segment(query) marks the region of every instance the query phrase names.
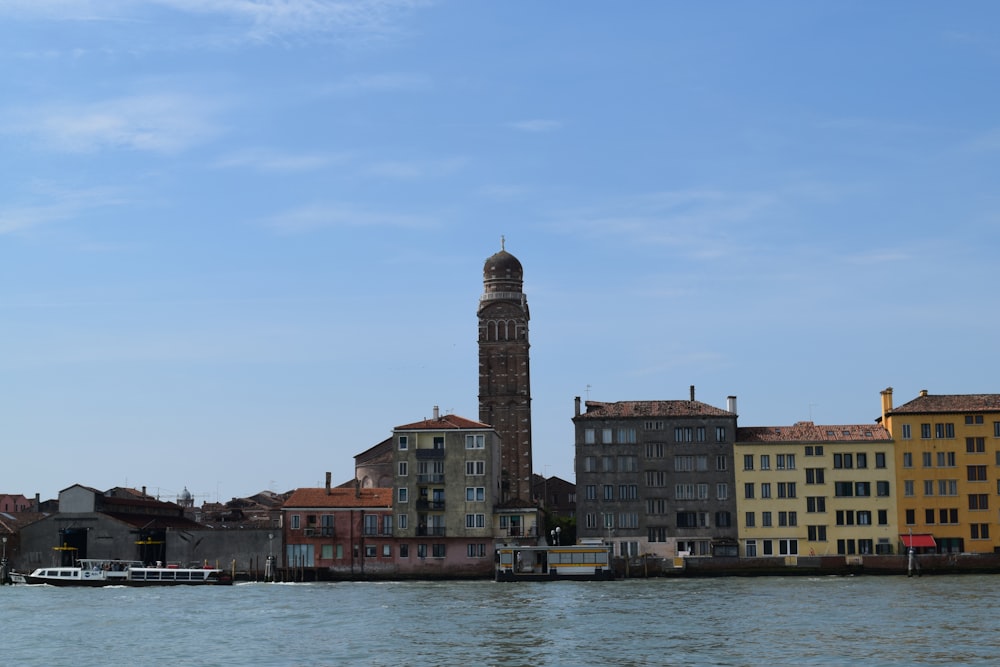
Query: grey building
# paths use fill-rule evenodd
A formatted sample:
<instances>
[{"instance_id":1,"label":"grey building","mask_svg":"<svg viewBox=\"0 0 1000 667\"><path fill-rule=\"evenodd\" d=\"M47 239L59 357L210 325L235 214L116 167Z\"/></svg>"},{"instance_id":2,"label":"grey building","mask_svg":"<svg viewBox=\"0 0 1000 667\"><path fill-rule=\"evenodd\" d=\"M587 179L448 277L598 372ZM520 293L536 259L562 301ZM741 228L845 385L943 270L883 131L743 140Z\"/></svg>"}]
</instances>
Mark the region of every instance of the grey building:
<instances>
[{"instance_id":1,"label":"grey building","mask_svg":"<svg viewBox=\"0 0 1000 667\"><path fill-rule=\"evenodd\" d=\"M662 557L724 555L737 555L737 516L733 451L737 422L735 397L729 397L727 411L695 400L693 386L689 400L599 402L588 401L582 414L580 398L576 398L574 415L577 495L577 530L579 539L599 538L614 545L616 555L654 555Z\"/></svg>"}]
</instances>

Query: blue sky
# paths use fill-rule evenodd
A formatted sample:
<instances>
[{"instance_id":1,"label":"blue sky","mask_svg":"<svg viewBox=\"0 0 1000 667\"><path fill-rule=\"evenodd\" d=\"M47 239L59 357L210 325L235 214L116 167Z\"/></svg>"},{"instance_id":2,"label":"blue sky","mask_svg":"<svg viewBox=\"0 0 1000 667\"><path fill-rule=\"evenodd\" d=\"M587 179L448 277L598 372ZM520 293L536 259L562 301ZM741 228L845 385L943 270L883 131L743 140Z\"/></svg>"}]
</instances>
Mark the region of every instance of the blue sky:
<instances>
[{"instance_id":1,"label":"blue sky","mask_svg":"<svg viewBox=\"0 0 1000 667\"><path fill-rule=\"evenodd\" d=\"M573 399L622 400L696 398L722 408L736 394L741 425L872 422L879 414L879 390L892 385L899 405L925 388L936 394L998 392L996 256L1000 243L1000 6L992 2L593 2L361 0L9 0L0 5L0 323L0 491L50 497L71 484L143 486L169 500L186 486L201 501L321 484L328 469L338 482L352 477L353 456L434 409L477 418L476 310L485 259L505 245L524 265L531 321L535 471L573 480Z\"/></svg>"}]
</instances>

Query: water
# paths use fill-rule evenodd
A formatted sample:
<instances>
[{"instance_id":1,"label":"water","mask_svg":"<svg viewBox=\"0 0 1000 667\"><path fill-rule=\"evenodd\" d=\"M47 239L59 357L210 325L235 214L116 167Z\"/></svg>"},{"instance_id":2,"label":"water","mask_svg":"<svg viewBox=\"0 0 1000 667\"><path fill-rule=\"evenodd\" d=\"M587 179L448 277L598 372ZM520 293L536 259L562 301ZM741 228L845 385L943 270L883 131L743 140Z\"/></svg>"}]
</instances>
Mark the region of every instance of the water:
<instances>
[{"instance_id":1,"label":"water","mask_svg":"<svg viewBox=\"0 0 1000 667\"><path fill-rule=\"evenodd\" d=\"M7 586L0 589L0 664L24 666L208 666L459 665L720 665L953 665L996 664L1000 653L1000 575L969 576L673 579L547 583L437 582L302 584L239 584L229 587L87 589Z\"/></svg>"}]
</instances>

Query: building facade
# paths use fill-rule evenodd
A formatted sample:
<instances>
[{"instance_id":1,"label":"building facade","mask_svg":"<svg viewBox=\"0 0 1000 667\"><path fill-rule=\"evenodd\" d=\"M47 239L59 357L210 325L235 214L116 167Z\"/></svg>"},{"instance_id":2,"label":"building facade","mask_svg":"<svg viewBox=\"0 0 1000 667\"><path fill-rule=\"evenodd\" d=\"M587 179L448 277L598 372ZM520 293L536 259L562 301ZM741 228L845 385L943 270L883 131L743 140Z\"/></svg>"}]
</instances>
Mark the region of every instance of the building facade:
<instances>
[{"instance_id":1,"label":"building facade","mask_svg":"<svg viewBox=\"0 0 1000 667\"><path fill-rule=\"evenodd\" d=\"M483 273L484 289L478 305L479 387L479 421L496 429L501 441L501 502L514 501L529 503L531 499L532 452L528 321L529 313L526 297L523 291L523 270L519 261L511 254L503 249L486 260Z\"/></svg>"},{"instance_id":2,"label":"building facade","mask_svg":"<svg viewBox=\"0 0 1000 667\"><path fill-rule=\"evenodd\" d=\"M614 545L616 555L626 556L647 554L661 557L723 555L736 555L737 541L735 482L733 466L733 443L736 433L735 397L730 397L728 411L695 400L692 386L690 400L600 402L588 401L582 414L578 397L574 415L577 493L577 539L602 539Z\"/></svg>"},{"instance_id":3,"label":"building facade","mask_svg":"<svg viewBox=\"0 0 1000 667\"><path fill-rule=\"evenodd\" d=\"M902 542L911 544L920 551L987 553L1000 550L1000 527L997 519L1000 491L1000 394L933 395L924 390L914 399L898 407L893 406L892 387L881 392L882 414L881 421L895 440L896 456L898 521Z\"/></svg>"},{"instance_id":4,"label":"building facade","mask_svg":"<svg viewBox=\"0 0 1000 667\"><path fill-rule=\"evenodd\" d=\"M738 495L740 555L748 557L833 555L858 556L895 553L898 542L895 499L895 465L891 436L881 425L818 425L808 421L780 427L740 427L735 446L736 491Z\"/></svg>"},{"instance_id":5,"label":"building facade","mask_svg":"<svg viewBox=\"0 0 1000 667\"><path fill-rule=\"evenodd\" d=\"M500 527L494 511L500 500L500 439L496 431L488 425L455 415L441 415L435 406L433 418L396 427L392 433L395 467L394 496L392 500L396 535L399 547L398 562L401 573L432 575L474 576L492 572L495 533ZM506 517L506 530L522 531L524 516Z\"/></svg>"}]
</instances>

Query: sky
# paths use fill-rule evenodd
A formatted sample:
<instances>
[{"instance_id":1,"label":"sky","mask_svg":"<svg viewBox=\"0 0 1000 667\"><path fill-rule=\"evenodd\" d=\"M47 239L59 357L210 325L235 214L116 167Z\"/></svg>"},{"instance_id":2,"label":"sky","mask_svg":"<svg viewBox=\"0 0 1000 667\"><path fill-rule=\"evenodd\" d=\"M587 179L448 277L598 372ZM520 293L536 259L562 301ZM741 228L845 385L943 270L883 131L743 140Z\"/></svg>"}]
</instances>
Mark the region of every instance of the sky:
<instances>
[{"instance_id":1,"label":"sky","mask_svg":"<svg viewBox=\"0 0 1000 667\"><path fill-rule=\"evenodd\" d=\"M0 492L52 498L69 485L142 487L168 501L187 488L199 503L322 484L327 470L337 483L353 478L353 456L388 437L394 427L445 412L478 419L477 308L485 259L504 246L522 262L530 313L534 471L573 480L574 400L685 400L694 384L697 400L722 408L736 395L740 426L871 423L880 416L880 391L891 386L898 406L927 389L933 394L1000 393L996 272L1000 233L1000 5L991 1L585 2L562 0L4 0L0 13Z\"/></svg>"}]
</instances>

